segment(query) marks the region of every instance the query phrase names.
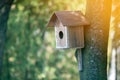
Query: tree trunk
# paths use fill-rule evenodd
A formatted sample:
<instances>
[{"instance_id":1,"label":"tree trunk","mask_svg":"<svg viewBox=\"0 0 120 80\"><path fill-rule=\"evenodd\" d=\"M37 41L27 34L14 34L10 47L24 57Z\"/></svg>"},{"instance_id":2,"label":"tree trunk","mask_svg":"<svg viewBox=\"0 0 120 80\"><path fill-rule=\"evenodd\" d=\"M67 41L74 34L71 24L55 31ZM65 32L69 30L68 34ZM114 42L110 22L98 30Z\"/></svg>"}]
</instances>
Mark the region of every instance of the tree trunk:
<instances>
[{"instance_id":1,"label":"tree trunk","mask_svg":"<svg viewBox=\"0 0 120 80\"><path fill-rule=\"evenodd\" d=\"M3 60L2 56L3 58L3 53L5 41L6 36L7 24L9 14L11 5L13 1L14 0L0 0L0 80L1 80L2 74L2 58Z\"/></svg>"},{"instance_id":2,"label":"tree trunk","mask_svg":"<svg viewBox=\"0 0 120 80\"><path fill-rule=\"evenodd\" d=\"M85 47L83 50L82 48L83 65L83 69L80 73L80 80L107 80L107 51L108 41L109 29L110 21L111 5L111 0L87 0L86 15L87 18L90 22L90 26L85 26Z\"/></svg>"}]
</instances>

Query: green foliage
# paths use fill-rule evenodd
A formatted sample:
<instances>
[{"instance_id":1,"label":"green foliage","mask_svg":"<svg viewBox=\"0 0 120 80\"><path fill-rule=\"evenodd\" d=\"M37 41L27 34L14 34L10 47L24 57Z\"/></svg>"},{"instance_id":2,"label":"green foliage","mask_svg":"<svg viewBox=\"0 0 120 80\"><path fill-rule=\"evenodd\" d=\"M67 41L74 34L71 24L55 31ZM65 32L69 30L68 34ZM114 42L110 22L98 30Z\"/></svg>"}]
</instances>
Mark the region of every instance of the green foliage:
<instances>
[{"instance_id":1,"label":"green foliage","mask_svg":"<svg viewBox=\"0 0 120 80\"><path fill-rule=\"evenodd\" d=\"M46 29L46 25L51 15L54 11L65 10L82 10L84 13L85 8L84 7L85 1L83 0L77 1L79 0L73 0L72 2L69 0L63 0L65 1L59 0L16 0L12 6L11 8L11 12L9 17L6 44L6 48L4 58L4 67L3 71L5 71L3 75L3 80L77 80L79 79L78 72L77 63L74 56L74 50L59 50L55 49L54 29Z\"/></svg>"}]
</instances>

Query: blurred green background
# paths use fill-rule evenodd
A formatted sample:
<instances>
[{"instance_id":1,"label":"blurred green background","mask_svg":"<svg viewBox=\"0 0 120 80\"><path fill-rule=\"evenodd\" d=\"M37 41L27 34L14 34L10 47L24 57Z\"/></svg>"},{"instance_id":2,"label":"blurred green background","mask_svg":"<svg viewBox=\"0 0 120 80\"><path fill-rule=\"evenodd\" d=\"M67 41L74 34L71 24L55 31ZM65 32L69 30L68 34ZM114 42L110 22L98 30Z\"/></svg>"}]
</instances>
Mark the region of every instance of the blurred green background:
<instances>
[{"instance_id":1,"label":"blurred green background","mask_svg":"<svg viewBox=\"0 0 120 80\"><path fill-rule=\"evenodd\" d=\"M75 49L71 50L72 49L62 50L56 50L55 45L54 28L46 28L46 25L51 16L53 12L57 11L66 10L70 10L74 11L77 10L81 10L84 14L85 10L85 0L15 0L13 5L12 3L12 5L8 23L7 35L5 51L4 58L4 62L3 69L4 73L3 74L3 80L51 80L79 80L79 74L78 69L77 62L74 55L75 51Z\"/></svg>"}]
</instances>

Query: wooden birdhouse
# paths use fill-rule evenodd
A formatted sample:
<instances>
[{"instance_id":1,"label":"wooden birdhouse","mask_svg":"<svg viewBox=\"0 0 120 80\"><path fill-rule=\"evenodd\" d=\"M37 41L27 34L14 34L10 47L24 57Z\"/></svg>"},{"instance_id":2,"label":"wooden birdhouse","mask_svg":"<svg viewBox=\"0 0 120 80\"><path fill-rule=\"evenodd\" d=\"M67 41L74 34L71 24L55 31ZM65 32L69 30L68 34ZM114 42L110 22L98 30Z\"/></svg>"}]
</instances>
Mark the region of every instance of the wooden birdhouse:
<instances>
[{"instance_id":1,"label":"wooden birdhouse","mask_svg":"<svg viewBox=\"0 0 120 80\"><path fill-rule=\"evenodd\" d=\"M59 12L55 12L51 17L50 21L49 21L47 26L49 27L53 27L55 28L56 44L56 48L83 48L84 46L84 25L88 25L89 24L84 15L79 11L57 11Z\"/></svg>"}]
</instances>

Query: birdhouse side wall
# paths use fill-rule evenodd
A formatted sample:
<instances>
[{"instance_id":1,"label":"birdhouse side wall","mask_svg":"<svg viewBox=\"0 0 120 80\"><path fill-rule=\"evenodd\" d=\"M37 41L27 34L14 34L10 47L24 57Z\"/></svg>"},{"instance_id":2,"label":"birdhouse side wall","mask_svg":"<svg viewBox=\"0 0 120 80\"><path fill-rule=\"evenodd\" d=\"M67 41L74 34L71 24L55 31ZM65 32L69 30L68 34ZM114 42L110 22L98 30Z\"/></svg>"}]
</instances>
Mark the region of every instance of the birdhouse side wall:
<instances>
[{"instance_id":1,"label":"birdhouse side wall","mask_svg":"<svg viewBox=\"0 0 120 80\"><path fill-rule=\"evenodd\" d=\"M68 47L69 45L69 48L83 48L84 46L84 31L83 26L78 26L80 27L76 26L75 27L71 26L73 27L67 27L67 37L68 35L67 42L69 43Z\"/></svg>"}]
</instances>

